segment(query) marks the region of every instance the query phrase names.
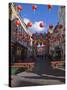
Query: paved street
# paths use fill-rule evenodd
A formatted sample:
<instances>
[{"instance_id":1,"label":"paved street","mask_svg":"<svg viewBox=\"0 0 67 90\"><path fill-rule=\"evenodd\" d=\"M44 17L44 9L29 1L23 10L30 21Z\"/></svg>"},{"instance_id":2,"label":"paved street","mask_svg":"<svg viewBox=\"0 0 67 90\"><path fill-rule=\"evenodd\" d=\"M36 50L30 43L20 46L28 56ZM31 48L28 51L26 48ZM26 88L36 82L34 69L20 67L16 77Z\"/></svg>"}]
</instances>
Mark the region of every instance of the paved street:
<instances>
[{"instance_id":1,"label":"paved street","mask_svg":"<svg viewBox=\"0 0 67 90\"><path fill-rule=\"evenodd\" d=\"M60 84L64 84L64 77L62 76L55 76L51 75L43 74L41 76L37 74L28 72L22 72L16 75L12 75L12 79L11 84L13 87L28 86L32 86L41 85L49 85Z\"/></svg>"},{"instance_id":2,"label":"paved street","mask_svg":"<svg viewBox=\"0 0 67 90\"><path fill-rule=\"evenodd\" d=\"M65 80L65 71L62 69L57 69L59 68L55 69L52 68L48 57L47 58L43 57L44 58L40 57L37 57L36 61L35 66L32 72L27 71L21 72L15 75L12 75L11 77L12 79L11 84L13 87L18 86L16 87L23 86L29 86L44 85L51 85L60 84L64 84Z\"/></svg>"}]
</instances>

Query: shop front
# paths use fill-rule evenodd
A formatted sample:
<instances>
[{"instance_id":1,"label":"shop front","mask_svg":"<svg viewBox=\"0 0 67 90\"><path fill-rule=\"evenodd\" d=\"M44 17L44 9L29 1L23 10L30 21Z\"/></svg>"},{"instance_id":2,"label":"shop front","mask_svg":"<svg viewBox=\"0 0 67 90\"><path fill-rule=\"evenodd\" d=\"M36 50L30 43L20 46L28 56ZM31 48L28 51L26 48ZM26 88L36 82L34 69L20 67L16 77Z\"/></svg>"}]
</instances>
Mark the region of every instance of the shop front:
<instances>
[{"instance_id":1,"label":"shop front","mask_svg":"<svg viewBox=\"0 0 67 90\"><path fill-rule=\"evenodd\" d=\"M14 63L21 62L25 62L26 57L27 53L27 48L23 46L18 43L14 43L14 45L11 49L11 62Z\"/></svg>"}]
</instances>

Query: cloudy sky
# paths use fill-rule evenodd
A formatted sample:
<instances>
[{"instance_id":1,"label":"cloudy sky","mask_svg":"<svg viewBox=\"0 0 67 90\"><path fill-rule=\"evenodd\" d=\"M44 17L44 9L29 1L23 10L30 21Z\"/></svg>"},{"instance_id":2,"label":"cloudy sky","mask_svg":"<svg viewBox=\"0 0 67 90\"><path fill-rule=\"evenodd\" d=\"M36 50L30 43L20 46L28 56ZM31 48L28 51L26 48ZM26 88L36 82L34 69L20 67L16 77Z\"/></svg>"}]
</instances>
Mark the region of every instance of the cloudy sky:
<instances>
[{"instance_id":1,"label":"cloudy sky","mask_svg":"<svg viewBox=\"0 0 67 90\"><path fill-rule=\"evenodd\" d=\"M27 24L28 22L32 22L33 24L31 28L29 28L34 34L35 32L40 33L47 32L48 30L49 25L51 25L51 24L55 26L58 22L58 8L61 6L57 6L53 5L52 7L53 8L49 10L47 5L37 4L36 3L37 7L37 10L33 11L32 9L32 5L34 4L28 4L16 3L17 6L20 5L23 7L22 11L19 12L20 16L23 18L25 23ZM45 27L41 28L40 26L39 28L39 25L43 20L44 24Z\"/></svg>"}]
</instances>

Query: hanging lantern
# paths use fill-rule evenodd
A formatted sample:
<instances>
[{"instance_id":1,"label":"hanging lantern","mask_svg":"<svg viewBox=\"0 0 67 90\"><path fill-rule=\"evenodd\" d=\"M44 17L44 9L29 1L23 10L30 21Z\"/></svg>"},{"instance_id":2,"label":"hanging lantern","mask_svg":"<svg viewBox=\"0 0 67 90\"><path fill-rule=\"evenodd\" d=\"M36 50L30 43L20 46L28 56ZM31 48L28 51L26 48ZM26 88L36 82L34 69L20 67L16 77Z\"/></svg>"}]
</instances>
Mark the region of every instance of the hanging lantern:
<instances>
[{"instance_id":1,"label":"hanging lantern","mask_svg":"<svg viewBox=\"0 0 67 90\"><path fill-rule=\"evenodd\" d=\"M35 10L37 9L37 5L32 5L32 10L36 11Z\"/></svg>"},{"instance_id":2,"label":"hanging lantern","mask_svg":"<svg viewBox=\"0 0 67 90\"><path fill-rule=\"evenodd\" d=\"M66 6L61 6L61 8L64 8Z\"/></svg>"},{"instance_id":3,"label":"hanging lantern","mask_svg":"<svg viewBox=\"0 0 67 90\"><path fill-rule=\"evenodd\" d=\"M43 28L45 26L43 20L40 24L40 27Z\"/></svg>"},{"instance_id":4,"label":"hanging lantern","mask_svg":"<svg viewBox=\"0 0 67 90\"><path fill-rule=\"evenodd\" d=\"M48 9L51 9L52 7L52 5L48 4Z\"/></svg>"},{"instance_id":5,"label":"hanging lantern","mask_svg":"<svg viewBox=\"0 0 67 90\"><path fill-rule=\"evenodd\" d=\"M53 27L53 25L49 25L49 29L52 29Z\"/></svg>"},{"instance_id":6,"label":"hanging lantern","mask_svg":"<svg viewBox=\"0 0 67 90\"><path fill-rule=\"evenodd\" d=\"M18 5L17 7L18 11L21 11L23 9L21 5Z\"/></svg>"},{"instance_id":7,"label":"hanging lantern","mask_svg":"<svg viewBox=\"0 0 67 90\"><path fill-rule=\"evenodd\" d=\"M49 39L50 37L50 33L49 31L46 35L46 38Z\"/></svg>"},{"instance_id":8,"label":"hanging lantern","mask_svg":"<svg viewBox=\"0 0 67 90\"><path fill-rule=\"evenodd\" d=\"M43 39L43 35L41 33L40 35L40 39L42 40Z\"/></svg>"},{"instance_id":9,"label":"hanging lantern","mask_svg":"<svg viewBox=\"0 0 67 90\"><path fill-rule=\"evenodd\" d=\"M53 25L49 25L49 32L50 34L53 33L53 28L54 30Z\"/></svg>"},{"instance_id":10,"label":"hanging lantern","mask_svg":"<svg viewBox=\"0 0 67 90\"><path fill-rule=\"evenodd\" d=\"M37 39L35 35L34 38L35 41Z\"/></svg>"},{"instance_id":11,"label":"hanging lantern","mask_svg":"<svg viewBox=\"0 0 67 90\"><path fill-rule=\"evenodd\" d=\"M33 40L36 40L37 39L35 34L33 34L32 37Z\"/></svg>"},{"instance_id":12,"label":"hanging lantern","mask_svg":"<svg viewBox=\"0 0 67 90\"><path fill-rule=\"evenodd\" d=\"M55 29L54 32L57 33L58 31L58 29Z\"/></svg>"},{"instance_id":13,"label":"hanging lantern","mask_svg":"<svg viewBox=\"0 0 67 90\"><path fill-rule=\"evenodd\" d=\"M59 24L58 28L61 29L63 28L63 25L61 24Z\"/></svg>"},{"instance_id":14,"label":"hanging lantern","mask_svg":"<svg viewBox=\"0 0 67 90\"><path fill-rule=\"evenodd\" d=\"M46 36L46 40L48 40L48 36Z\"/></svg>"},{"instance_id":15,"label":"hanging lantern","mask_svg":"<svg viewBox=\"0 0 67 90\"><path fill-rule=\"evenodd\" d=\"M28 22L27 27L32 27L32 22Z\"/></svg>"},{"instance_id":16,"label":"hanging lantern","mask_svg":"<svg viewBox=\"0 0 67 90\"><path fill-rule=\"evenodd\" d=\"M19 20L16 20L15 24L16 22L16 26L19 26L21 24Z\"/></svg>"},{"instance_id":17,"label":"hanging lantern","mask_svg":"<svg viewBox=\"0 0 67 90\"><path fill-rule=\"evenodd\" d=\"M35 43L34 46L35 50L37 47L37 45Z\"/></svg>"},{"instance_id":18,"label":"hanging lantern","mask_svg":"<svg viewBox=\"0 0 67 90\"><path fill-rule=\"evenodd\" d=\"M46 41L44 41L43 44L46 45Z\"/></svg>"},{"instance_id":19,"label":"hanging lantern","mask_svg":"<svg viewBox=\"0 0 67 90\"><path fill-rule=\"evenodd\" d=\"M44 47L44 44L42 42L42 47Z\"/></svg>"}]
</instances>

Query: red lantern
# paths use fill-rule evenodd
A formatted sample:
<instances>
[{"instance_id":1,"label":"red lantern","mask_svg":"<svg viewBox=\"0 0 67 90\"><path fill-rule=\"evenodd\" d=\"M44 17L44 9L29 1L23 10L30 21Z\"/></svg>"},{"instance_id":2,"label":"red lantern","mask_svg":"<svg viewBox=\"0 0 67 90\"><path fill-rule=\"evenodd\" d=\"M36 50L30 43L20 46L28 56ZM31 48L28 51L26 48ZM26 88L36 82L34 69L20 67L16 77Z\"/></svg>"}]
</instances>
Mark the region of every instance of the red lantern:
<instances>
[{"instance_id":1,"label":"red lantern","mask_svg":"<svg viewBox=\"0 0 67 90\"><path fill-rule=\"evenodd\" d=\"M53 25L49 25L49 28L52 29L53 27Z\"/></svg>"},{"instance_id":2,"label":"red lantern","mask_svg":"<svg viewBox=\"0 0 67 90\"><path fill-rule=\"evenodd\" d=\"M50 34L49 30L46 35L47 36L51 35Z\"/></svg>"},{"instance_id":3,"label":"red lantern","mask_svg":"<svg viewBox=\"0 0 67 90\"><path fill-rule=\"evenodd\" d=\"M48 9L51 9L52 7L52 5L48 4Z\"/></svg>"},{"instance_id":4,"label":"red lantern","mask_svg":"<svg viewBox=\"0 0 67 90\"><path fill-rule=\"evenodd\" d=\"M32 27L32 22L28 22L27 27Z\"/></svg>"},{"instance_id":5,"label":"red lantern","mask_svg":"<svg viewBox=\"0 0 67 90\"><path fill-rule=\"evenodd\" d=\"M42 40L43 39L43 35L41 33L40 35L40 39Z\"/></svg>"},{"instance_id":6,"label":"red lantern","mask_svg":"<svg viewBox=\"0 0 67 90\"><path fill-rule=\"evenodd\" d=\"M32 36L33 40L36 40L36 35L34 33Z\"/></svg>"},{"instance_id":7,"label":"red lantern","mask_svg":"<svg viewBox=\"0 0 67 90\"><path fill-rule=\"evenodd\" d=\"M36 42L36 47L38 44L38 42Z\"/></svg>"},{"instance_id":8,"label":"red lantern","mask_svg":"<svg viewBox=\"0 0 67 90\"><path fill-rule=\"evenodd\" d=\"M36 43L34 46L35 50L37 47Z\"/></svg>"},{"instance_id":9,"label":"red lantern","mask_svg":"<svg viewBox=\"0 0 67 90\"><path fill-rule=\"evenodd\" d=\"M55 29L54 32L57 33L58 31L58 29Z\"/></svg>"},{"instance_id":10,"label":"red lantern","mask_svg":"<svg viewBox=\"0 0 67 90\"><path fill-rule=\"evenodd\" d=\"M16 26L19 26L21 24L19 20L16 20Z\"/></svg>"},{"instance_id":11,"label":"red lantern","mask_svg":"<svg viewBox=\"0 0 67 90\"><path fill-rule=\"evenodd\" d=\"M44 41L43 44L46 45L46 41Z\"/></svg>"},{"instance_id":12,"label":"red lantern","mask_svg":"<svg viewBox=\"0 0 67 90\"><path fill-rule=\"evenodd\" d=\"M32 10L36 11L35 10L37 9L37 5L32 5Z\"/></svg>"},{"instance_id":13,"label":"red lantern","mask_svg":"<svg viewBox=\"0 0 67 90\"><path fill-rule=\"evenodd\" d=\"M45 27L44 26L44 22L41 22L40 25L41 28Z\"/></svg>"},{"instance_id":14,"label":"red lantern","mask_svg":"<svg viewBox=\"0 0 67 90\"><path fill-rule=\"evenodd\" d=\"M64 8L66 6L61 6L61 8Z\"/></svg>"},{"instance_id":15,"label":"red lantern","mask_svg":"<svg viewBox=\"0 0 67 90\"><path fill-rule=\"evenodd\" d=\"M17 8L20 12L22 10L22 6L20 5L18 5Z\"/></svg>"},{"instance_id":16,"label":"red lantern","mask_svg":"<svg viewBox=\"0 0 67 90\"><path fill-rule=\"evenodd\" d=\"M46 35L46 37L50 38L50 33L49 31Z\"/></svg>"},{"instance_id":17,"label":"red lantern","mask_svg":"<svg viewBox=\"0 0 67 90\"><path fill-rule=\"evenodd\" d=\"M46 36L46 40L48 40L48 36Z\"/></svg>"},{"instance_id":18,"label":"red lantern","mask_svg":"<svg viewBox=\"0 0 67 90\"><path fill-rule=\"evenodd\" d=\"M60 28L58 29L60 29L64 28L63 27L62 23L61 25L60 23L58 27Z\"/></svg>"}]
</instances>

